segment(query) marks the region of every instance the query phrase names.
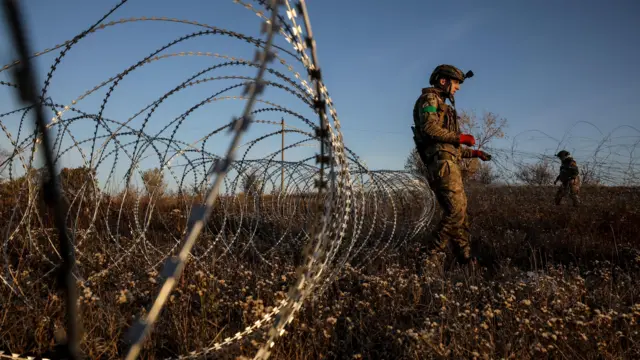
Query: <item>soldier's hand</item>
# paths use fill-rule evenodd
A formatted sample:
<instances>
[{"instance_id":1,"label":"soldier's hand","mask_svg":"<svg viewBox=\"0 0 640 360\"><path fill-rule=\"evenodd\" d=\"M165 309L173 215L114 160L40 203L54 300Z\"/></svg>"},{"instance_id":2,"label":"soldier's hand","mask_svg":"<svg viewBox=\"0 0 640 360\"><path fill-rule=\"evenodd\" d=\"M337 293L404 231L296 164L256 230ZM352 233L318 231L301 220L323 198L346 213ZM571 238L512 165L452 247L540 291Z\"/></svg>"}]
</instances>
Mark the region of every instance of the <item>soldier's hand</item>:
<instances>
[{"instance_id":1,"label":"soldier's hand","mask_svg":"<svg viewBox=\"0 0 640 360\"><path fill-rule=\"evenodd\" d=\"M475 157L479 158L484 161L488 161L492 159L491 155L483 151L479 150L473 150L472 152L472 156Z\"/></svg>"},{"instance_id":2,"label":"soldier's hand","mask_svg":"<svg viewBox=\"0 0 640 360\"><path fill-rule=\"evenodd\" d=\"M459 138L460 143L466 145L470 146L474 146L475 144L475 139L472 135L468 134L461 134Z\"/></svg>"}]
</instances>

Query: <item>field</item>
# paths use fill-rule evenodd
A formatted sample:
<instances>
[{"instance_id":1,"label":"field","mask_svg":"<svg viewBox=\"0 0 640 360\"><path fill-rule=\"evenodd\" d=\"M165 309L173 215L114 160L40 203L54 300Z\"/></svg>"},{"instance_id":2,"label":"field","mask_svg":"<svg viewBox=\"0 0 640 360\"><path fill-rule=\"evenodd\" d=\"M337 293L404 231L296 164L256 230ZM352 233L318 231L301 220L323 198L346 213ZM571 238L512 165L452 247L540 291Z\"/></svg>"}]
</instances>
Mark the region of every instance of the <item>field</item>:
<instances>
[{"instance_id":1,"label":"field","mask_svg":"<svg viewBox=\"0 0 640 360\"><path fill-rule=\"evenodd\" d=\"M432 63L434 47L418 45L405 33L410 15L422 20L426 11L387 4L376 14L363 18L361 8L309 1L279 1L212 1L177 7L120 0L94 7L84 3L24 8L24 23L7 16L8 30L27 29L31 36L3 35L0 74L0 355L0 360L57 359L65 336L66 295L61 286L58 232L37 181L58 171L68 211L64 216L75 246L77 303L82 326L81 351L86 359L123 359L129 350L128 333L158 299L165 264L181 249L193 218L202 219L202 192L209 185L221 193L197 239L182 273L145 342L140 359L251 359L267 346L273 359L295 360L318 359L640 359L640 187L608 187L595 184L639 185L637 167L638 129L622 123L638 115L632 101L618 95L634 91L633 70L597 97L608 104L606 117L590 115L583 104L592 97L575 91L603 81L597 72L582 71L576 83L575 70L599 67L602 59L582 51L591 49L629 61L637 53L622 54L615 41L600 42L598 47L566 46L561 51L581 62L521 61L519 55L558 53L540 40L547 31L570 45L592 40L604 32L564 31L570 20L561 7L536 10L563 20L557 29L548 21L519 26L530 33L496 31L484 25L495 12L451 9L438 16L446 26L427 29L443 33L446 45L471 51L481 45L487 55L471 56L479 76L461 91L486 110L482 115L455 106L452 71ZM439 105L439 124L453 133L474 134L468 149L487 151L492 156L459 161L467 187L473 247L481 268L459 267L449 253L441 264L432 262L421 252L441 214L422 178L427 170L411 140L411 116L411 103L429 83L441 89L456 110L445 119ZM575 154L583 183L581 207L554 204L557 151L563 148ZM624 13L603 16L593 17L608 30L620 30L607 38L624 39ZM288 320L288 308L301 305L293 320L271 344L272 324ZM330 210L313 194L329 182ZM512 10L508 18L522 25L536 9L527 6L520 20ZM504 111L515 119L514 132L507 137L508 120L492 111ZM517 86L503 69L521 69ZM473 74L467 67L454 77L461 83ZM495 49L502 63L483 63ZM458 143L449 136L427 136L435 141ZM607 68L629 68L609 57ZM542 75L554 69L553 85ZM594 23L586 18L570 26ZM405 48L417 56L402 56ZM590 15L583 5L579 16Z\"/></svg>"},{"instance_id":2,"label":"field","mask_svg":"<svg viewBox=\"0 0 640 360\"><path fill-rule=\"evenodd\" d=\"M446 260L443 269L422 261L418 252L419 242L428 240L428 230L399 246L391 246L369 263L362 261L382 247L367 249L354 261L364 266L344 265L335 281L319 297L307 302L274 347L274 359L468 359L640 359L640 279L640 188L584 187L581 194L584 205L576 209L565 201L560 207L553 204L554 187L506 187L473 185L467 189L475 248L485 269L474 274ZM237 232L238 244L224 256L222 246L212 246L215 230L202 235L178 285L145 346L143 358L162 359L201 351L246 328L276 307L295 279L295 271L304 242L300 234L305 228L303 215L286 222L275 217L257 221L255 215L245 214L244 230ZM158 292L157 265L173 249L185 223L180 199L167 197L155 203L154 221L149 222L144 240L132 246L137 233L120 226L117 244L106 234L114 229L100 222L95 233L77 232L79 270L86 281L79 282L84 336L81 350L90 359L121 358L128 347L123 338L132 321L146 310ZM0 289L0 349L21 354L44 354L51 351L63 322L62 294L56 291L52 262L58 261L48 242L55 230L24 230L9 241L3 254L8 267L2 272L12 276L15 292L3 284ZM252 358L265 334L259 330L208 354L207 358L226 359ZM110 207L114 212L98 210L106 220L117 216L120 206L133 207L133 203L112 198ZM7 225L15 205L3 198L2 218ZM219 227L224 213L213 211L211 229ZM79 211L79 229L89 222L90 212ZM253 233L254 248L241 240ZM238 224L227 208L226 222ZM120 225L134 223L136 219L118 219ZM137 213L144 214L148 205L142 201ZM398 213L399 221L416 214ZM405 206L403 212L419 211ZM282 239L276 248L272 239ZM437 211L431 226L439 220ZM366 230L375 224L365 223Z\"/></svg>"}]
</instances>

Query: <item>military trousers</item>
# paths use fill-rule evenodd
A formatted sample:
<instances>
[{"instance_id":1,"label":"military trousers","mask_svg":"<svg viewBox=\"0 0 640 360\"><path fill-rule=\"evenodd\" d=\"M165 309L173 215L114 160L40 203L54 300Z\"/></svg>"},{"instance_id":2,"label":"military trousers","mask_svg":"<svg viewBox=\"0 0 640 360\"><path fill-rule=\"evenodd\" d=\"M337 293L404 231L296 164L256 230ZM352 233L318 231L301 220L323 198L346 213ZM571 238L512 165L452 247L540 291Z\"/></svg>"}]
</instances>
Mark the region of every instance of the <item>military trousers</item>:
<instances>
[{"instance_id":1,"label":"military trousers","mask_svg":"<svg viewBox=\"0 0 640 360\"><path fill-rule=\"evenodd\" d=\"M462 179L462 174L457 160L453 155L443 152L439 152L426 164L429 184L434 193L443 212L441 220L434 230L433 234L434 240L429 249L432 252L445 251L450 241L453 243L455 253L459 261L464 262L470 260L470 228L467 210L467 199Z\"/></svg>"},{"instance_id":2,"label":"military trousers","mask_svg":"<svg viewBox=\"0 0 640 360\"><path fill-rule=\"evenodd\" d=\"M562 183L558 189L556 193L555 200L556 205L559 205L564 197L569 196L574 206L578 206L580 203L579 193L580 191L580 177L576 176L575 178L562 181Z\"/></svg>"}]
</instances>

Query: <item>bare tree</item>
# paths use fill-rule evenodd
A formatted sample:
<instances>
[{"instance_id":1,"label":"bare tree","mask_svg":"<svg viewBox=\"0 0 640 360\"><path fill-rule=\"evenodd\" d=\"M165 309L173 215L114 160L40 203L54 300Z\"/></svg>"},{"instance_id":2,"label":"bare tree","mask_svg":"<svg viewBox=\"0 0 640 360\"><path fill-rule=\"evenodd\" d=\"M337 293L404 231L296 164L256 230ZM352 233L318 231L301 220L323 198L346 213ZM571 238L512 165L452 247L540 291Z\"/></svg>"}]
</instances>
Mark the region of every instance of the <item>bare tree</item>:
<instances>
[{"instance_id":1,"label":"bare tree","mask_svg":"<svg viewBox=\"0 0 640 360\"><path fill-rule=\"evenodd\" d=\"M486 185L490 184L497 180L499 177L494 171L492 167L489 163L480 163L476 172L471 175L469 179L475 182Z\"/></svg>"},{"instance_id":2,"label":"bare tree","mask_svg":"<svg viewBox=\"0 0 640 360\"><path fill-rule=\"evenodd\" d=\"M154 168L146 171L142 173L142 182L145 187L148 194L161 195L165 193L166 187L164 180L164 175L162 171L158 168Z\"/></svg>"},{"instance_id":3,"label":"bare tree","mask_svg":"<svg viewBox=\"0 0 640 360\"><path fill-rule=\"evenodd\" d=\"M261 195L262 189L262 182L259 178L259 171L256 169L251 169L243 176L242 182L243 192L248 195Z\"/></svg>"},{"instance_id":4,"label":"bare tree","mask_svg":"<svg viewBox=\"0 0 640 360\"><path fill-rule=\"evenodd\" d=\"M409 172L417 176L426 178L427 174L427 168L421 160L416 148L414 147L411 151L405 162L404 169Z\"/></svg>"},{"instance_id":5,"label":"bare tree","mask_svg":"<svg viewBox=\"0 0 640 360\"><path fill-rule=\"evenodd\" d=\"M87 167L79 167L77 168L63 168L60 172L60 178L63 191L69 195L72 198L78 195L82 192L82 195L86 196L90 199L94 197L95 186L97 185L96 171Z\"/></svg>"},{"instance_id":6,"label":"bare tree","mask_svg":"<svg viewBox=\"0 0 640 360\"><path fill-rule=\"evenodd\" d=\"M553 182L555 177L548 161L546 160L542 160L536 163L521 165L515 173L516 178L522 182L528 185L551 185Z\"/></svg>"},{"instance_id":7,"label":"bare tree","mask_svg":"<svg viewBox=\"0 0 640 360\"><path fill-rule=\"evenodd\" d=\"M581 185L602 185L602 176L601 172L597 168L596 164L584 163L581 167Z\"/></svg>"},{"instance_id":8,"label":"bare tree","mask_svg":"<svg viewBox=\"0 0 640 360\"><path fill-rule=\"evenodd\" d=\"M458 121L462 132L472 134L476 140L476 148L479 150L487 147L494 139L505 138L505 130L507 127L507 120L498 116L497 114L490 112L485 112L480 120L474 111L466 111L464 110L460 112ZM464 180L473 178L475 173L481 169L480 160L476 158L471 159L463 159L460 164L463 177ZM490 170L490 166L482 168L486 175Z\"/></svg>"},{"instance_id":9,"label":"bare tree","mask_svg":"<svg viewBox=\"0 0 640 360\"><path fill-rule=\"evenodd\" d=\"M504 131L508 127L507 120L492 112L485 112L480 120L479 120L474 110L468 111L462 110L459 115L459 120L461 131L472 134L476 140L476 144L478 148L486 147L493 139L506 137Z\"/></svg>"}]
</instances>

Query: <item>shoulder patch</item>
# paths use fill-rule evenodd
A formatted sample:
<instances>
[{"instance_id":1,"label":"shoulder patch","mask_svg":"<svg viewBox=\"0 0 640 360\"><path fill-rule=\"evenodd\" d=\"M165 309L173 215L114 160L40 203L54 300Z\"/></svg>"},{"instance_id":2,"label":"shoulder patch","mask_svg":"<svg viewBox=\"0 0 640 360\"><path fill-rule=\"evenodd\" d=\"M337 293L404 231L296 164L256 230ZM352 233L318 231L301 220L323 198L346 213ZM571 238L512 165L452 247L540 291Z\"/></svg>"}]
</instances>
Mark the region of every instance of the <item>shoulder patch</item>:
<instances>
[{"instance_id":1,"label":"shoulder patch","mask_svg":"<svg viewBox=\"0 0 640 360\"><path fill-rule=\"evenodd\" d=\"M427 105L422 108L422 113L435 113L437 112L437 108L435 106Z\"/></svg>"}]
</instances>

